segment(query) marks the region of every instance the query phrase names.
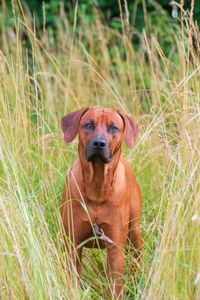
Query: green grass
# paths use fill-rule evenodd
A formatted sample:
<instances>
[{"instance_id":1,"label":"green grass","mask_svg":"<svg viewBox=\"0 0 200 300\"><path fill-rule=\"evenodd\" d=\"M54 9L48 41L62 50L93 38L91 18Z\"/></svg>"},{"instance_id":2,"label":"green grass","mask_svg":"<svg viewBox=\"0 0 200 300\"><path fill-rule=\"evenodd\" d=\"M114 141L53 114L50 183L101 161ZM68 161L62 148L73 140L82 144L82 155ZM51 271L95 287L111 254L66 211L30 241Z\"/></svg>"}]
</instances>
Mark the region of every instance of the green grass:
<instances>
[{"instance_id":1,"label":"green grass","mask_svg":"<svg viewBox=\"0 0 200 300\"><path fill-rule=\"evenodd\" d=\"M52 35L50 27L40 34L32 27L29 12L20 10L10 25L6 21L6 8L0 12L1 47L0 61L0 299L108 299L109 284L105 276L105 253L97 250L85 251L81 291L77 287L75 272L68 275L67 271L68 259L61 250L62 230L59 212L61 196L67 170L76 156L77 140L69 145L64 143L60 125L60 118L66 113L87 105L101 105L107 107L121 108L134 116L140 126L140 133L133 151L123 147L124 153L132 165L142 189L143 199L142 233L143 241L143 260L135 275L130 272L130 263L134 258L129 250L126 257L126 270L124 278L124 299L200 299L200 282L198 278L200 271L200 175L199 171L200 159L200 81L199 53L193 48L192 35L199 44L199 31L191 21L190 26L186 27L167 23L166 38L171 47L171 53L166 57L160 46L157 38L159 29L151 26L151 33L142 32L140 51L135 51L125 27L122 34L106 26L96 11L96 21L92 26L85 23L83 15L78 28L75 21L73 27L69 24L66 16L58 26L56 37Z\"/></svg>"}]
</instances>

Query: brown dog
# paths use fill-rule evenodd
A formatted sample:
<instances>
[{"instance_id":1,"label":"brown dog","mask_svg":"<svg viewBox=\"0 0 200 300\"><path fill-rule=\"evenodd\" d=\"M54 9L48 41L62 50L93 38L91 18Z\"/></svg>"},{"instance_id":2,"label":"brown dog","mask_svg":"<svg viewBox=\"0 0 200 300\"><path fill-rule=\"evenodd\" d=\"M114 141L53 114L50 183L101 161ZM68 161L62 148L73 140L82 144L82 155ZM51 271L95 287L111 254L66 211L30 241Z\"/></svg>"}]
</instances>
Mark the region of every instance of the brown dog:
<instances>
[{"instance_id":1,"label":"brown dog","mask_svg":"<svg viewBox=\"0 0 200 300\"><path fill-rule=\"evenodd\" d=\"M134 247L139 251L141 247L140 218L141 214L141 192L130 165L125 159L121 157L121 147L123 135L128 146L131 148L137 135L138 127L129 116L118 110L90 107L92 108L84 108L67 115L62 118L61 123L65 141L70 142L79 134L78 158L73 164L67 176L66 184L63 194L61 211L64 228L66 233L73 242L77 250L76 261L77 272L80 274L80 267L83 244L87 247L94 247L99 245L102 248L107 248L108 262L108 273L111 280L114 285L114 291L120 299L122 296L122 288L124 265L124 248L128 237L128 233ZM88 238L94 237L95 233L99 237L96 242L86 241Z\"/></svg>"}]
</instances>

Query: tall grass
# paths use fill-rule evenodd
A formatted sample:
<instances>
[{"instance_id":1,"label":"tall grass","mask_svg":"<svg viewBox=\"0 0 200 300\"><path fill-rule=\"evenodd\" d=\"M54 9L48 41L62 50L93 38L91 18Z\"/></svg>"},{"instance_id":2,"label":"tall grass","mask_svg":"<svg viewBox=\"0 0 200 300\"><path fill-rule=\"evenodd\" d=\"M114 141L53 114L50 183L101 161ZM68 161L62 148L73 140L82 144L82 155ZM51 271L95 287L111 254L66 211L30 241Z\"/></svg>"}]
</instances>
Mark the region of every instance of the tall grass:
<instances>
[{"instance_id":1,"label":"tall grass","mask_svg":"<svg viewBox=\"0 0 200 300\"><path fill-rule=\"evenodd\" d=\"M67 270L67 259L61 249L61 236L62 230L59 212L62 190L68 168L76 156L77 142L67 145L63 141L60 125L60 119L65 113L87 105L98 105L121 108L128 113L133 114L140 127L140 134L134 149L130 151L124 147L124 154L132 164L142 189L143 199L142 233L143 239L143 260L135 275L130 272L130 263L133 259L131 252L127 251L124 281L124 299L200 299L200 175L199 170L200 156L200 81L199 48L193 47L200 42L198 29L190 16L186 27L182 19L182 26L171 24L171 20L166 17L167 32L162 32L148 20L148 29L140 34L140 49L136 51L130 39L130 25L126 23L121 34L105 25L98 11L94 10L95 20L92 25L87 23L76 7L73 27L69 22L63 9L61 7L62 22L58 23L56 37L48 27L39 33L32 25L30 13L19 4L14 9L14 18L11 25L7 19L8 14L4 5L0 13L1 40L0 65L0 257L0 299L108 299L108 283L104 273L105 259L105 252L96 250L85 251L82 281L82 290L78 289L73 274L69 277ZM165 38L171 49L167 57L159 44Z\"/></svg>"}]
</instances>

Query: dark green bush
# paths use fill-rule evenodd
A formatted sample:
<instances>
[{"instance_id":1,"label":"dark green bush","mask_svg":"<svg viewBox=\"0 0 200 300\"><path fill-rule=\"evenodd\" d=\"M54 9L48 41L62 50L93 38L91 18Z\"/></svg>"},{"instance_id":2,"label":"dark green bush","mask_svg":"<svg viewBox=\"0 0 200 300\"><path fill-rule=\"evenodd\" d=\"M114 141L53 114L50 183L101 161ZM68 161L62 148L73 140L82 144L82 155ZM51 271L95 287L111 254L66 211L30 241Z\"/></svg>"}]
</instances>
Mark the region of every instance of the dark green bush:
<instances>
[{"instance_id":1,"label":"dark green bush","mask_svg":"<svg viewBox=\"0 0 200 300\"><path fill-rule=\"evenodd\" d=\"M137 1L127 1L128 9L129 29L131 29L130 36L135 47L138 48L140 41L140 34L145 26L145 28L147 33L155 33L162 47L163 51L167 54L170 50L169 42L170 38L170 33L169 26L171 27L178 22L172 18L172 7L169 0L145 0L147 1L139 0ZM73 23L74 19L74 9L77 1L73 0L67 0L63 1L59 0L47 0L43 1L33 0L25 0L21 2L26 9L27 7L34 18L36 27L38 31L42 30L45 24L45 28L52 27L52 33L56 38L56 28L62 21L61 8L64 9L68 17L69 22ZM96 19L95 9L99 12L101 19L111 27L116 30L122 31L123 24L122 24L120 15L125 21L127 17L126 12L126 6L124 0L121 0L121 9L119 6L118 1L110 0L80 0L78 3L77 28L76 29L78 33L82 19L87 23L91 23ZM199 25L200 21L200 7L196 2L194 8L194 20L196 20ZM184 9L189 11L191 8L191 0L184 0ZM12 1L5 1L8 10L13 16ZM13 18L9 19L5 18L5 22L12 22ZM179 18L180 16L180 10L178 10Z\"/></svg>"}]
</instances>

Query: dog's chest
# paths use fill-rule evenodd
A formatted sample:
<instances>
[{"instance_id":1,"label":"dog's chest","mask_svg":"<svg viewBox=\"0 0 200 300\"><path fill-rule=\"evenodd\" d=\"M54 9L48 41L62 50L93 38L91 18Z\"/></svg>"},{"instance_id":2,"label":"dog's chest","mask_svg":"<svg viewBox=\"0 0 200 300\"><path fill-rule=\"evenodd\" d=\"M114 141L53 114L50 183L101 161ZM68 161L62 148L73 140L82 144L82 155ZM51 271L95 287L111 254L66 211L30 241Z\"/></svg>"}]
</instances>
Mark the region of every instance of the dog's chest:
<instances>
[{"instance_id":1,"label":"dog's chest","mask_svg":"<svg viewBox=\"0 0 200 300\"><path fill-rule=\"evenodd\" d=\"M82 215L83 221L92 223L92 224L96 223L96 224L100 225L104 223L113 223L113 219L121 217L119 215L121 210L119 205L115 205L114 201L110 201L113 199L109 199L108 201L103 201L103 200L98 202L89 200L89 202L86 198L85 202L85 206L81 209L85 211Z\"/></svg>"},{"instance_id":2,"label":"dog's chest","mask_svg":"<svg viewBox=\"0 0 200 300\"><path fill-rule=\"evenodd\" d=\"M102 207L106 206L107 202L108 202L111 200L113 192L111 188L110 187L105 185L104 187L99 188L95 188L87 189L85 192L85 198L88 205L90 205L96 210L102 209Z\"/></svg>"}]
</instances>

